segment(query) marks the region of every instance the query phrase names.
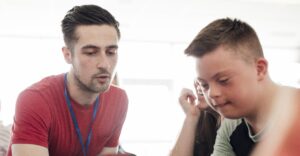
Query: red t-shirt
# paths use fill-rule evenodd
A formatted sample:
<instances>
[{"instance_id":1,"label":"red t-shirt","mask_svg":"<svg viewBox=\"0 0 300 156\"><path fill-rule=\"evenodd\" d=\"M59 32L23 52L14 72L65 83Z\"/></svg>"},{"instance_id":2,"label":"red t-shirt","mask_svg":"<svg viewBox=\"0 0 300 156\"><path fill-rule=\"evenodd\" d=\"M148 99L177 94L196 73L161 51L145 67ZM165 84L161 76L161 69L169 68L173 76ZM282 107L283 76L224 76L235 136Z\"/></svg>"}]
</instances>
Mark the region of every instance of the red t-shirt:
<instances>
[{"instance_id":1,"label":"red t-shirt","mask_svg":"<svg viewBox=\"0 0 300 156\"><path fill-rule=\"evenodd\" d=\"M74 127L72 119L65 100L64 91L64 74L51 76L44 79L28 88L20 94L17 101L14 122L12 129L12 135L11 144L34 144L46 147L49 151L49 154L53 156L81 156L83 155L80 143ZM102 151L103 147L115 147L117 146L122 127L126 116L128 101L125 91L115 86L111 85L108 91L99 95L100 103L96 117L92 129L91 141L88 150L88 155L93 156L98 154ZM81 133L85 143L88 133L89 127L88 127L92 118L93 109L93 105L87 107L80 105L71 99L71 101ZM9 146L8 156L11 156L11 145Z\"/></svg>"}]
</instances>

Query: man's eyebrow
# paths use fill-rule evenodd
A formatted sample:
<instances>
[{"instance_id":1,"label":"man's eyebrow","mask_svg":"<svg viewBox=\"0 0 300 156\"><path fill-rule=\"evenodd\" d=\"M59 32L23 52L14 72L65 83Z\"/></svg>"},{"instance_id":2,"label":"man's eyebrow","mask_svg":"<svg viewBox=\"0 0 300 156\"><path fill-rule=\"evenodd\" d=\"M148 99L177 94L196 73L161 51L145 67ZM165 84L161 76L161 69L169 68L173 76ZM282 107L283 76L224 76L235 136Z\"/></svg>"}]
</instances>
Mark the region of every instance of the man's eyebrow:
<instances>
[{"instance_id":1,"label":"man's eyebrow","mask_svg":"<svg viewBox=\"0 0 300 156\"><path fill-rule=\"evenodd\" d=\"M100 47L93 45L86 45L81 48L83 49L102 49ZM110 45L104 48L111 49L118 49L118 45Z\"/></svg>"},{"instance_id":2,"label":"man's eyebrow","mask_svg":"<svg viewBox=\"0 0 300 156\"><path fill-rule=\"evenodd\" d=\"M83 49L100 49L100 47L93 45L86 45L81 48Z\"/></svg>"},{"instance_id":3,"label":"man's eyebrow","mask_svg":"<svg viewBox=\"0 0 300 156\"><path fill-rule=\"evenodd\" d=\"M118 49L118 45L110 45L105 48L109 49Z\"/></svg>"}]
</instances>

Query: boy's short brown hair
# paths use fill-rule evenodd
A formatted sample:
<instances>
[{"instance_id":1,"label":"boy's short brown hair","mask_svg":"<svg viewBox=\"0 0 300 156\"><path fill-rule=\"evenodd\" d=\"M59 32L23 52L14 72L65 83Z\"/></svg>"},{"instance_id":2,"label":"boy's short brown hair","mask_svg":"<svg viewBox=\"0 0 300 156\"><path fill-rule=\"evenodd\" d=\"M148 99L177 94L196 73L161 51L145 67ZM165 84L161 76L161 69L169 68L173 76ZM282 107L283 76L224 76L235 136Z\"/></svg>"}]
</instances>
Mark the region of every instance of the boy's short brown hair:
<instances>
[{"instance_id":1,"label":"boy's short brown hair","mask_svg":"<svg viewBox=\"0 0 300 156\"><path fill-rule=\"evenodd\" d=\"M230 48L234 50L236 54L238 54L249 63L259 57L264 57L262 48L259 40L253 28L248 24L237 19L223 18L224 19L219 19L212 22L202 29L195 38L186 49L185 52L188 56L201 57L208 53L209 53L221 46L223 46L226 48Z\"/></svg>"}]
</instances>

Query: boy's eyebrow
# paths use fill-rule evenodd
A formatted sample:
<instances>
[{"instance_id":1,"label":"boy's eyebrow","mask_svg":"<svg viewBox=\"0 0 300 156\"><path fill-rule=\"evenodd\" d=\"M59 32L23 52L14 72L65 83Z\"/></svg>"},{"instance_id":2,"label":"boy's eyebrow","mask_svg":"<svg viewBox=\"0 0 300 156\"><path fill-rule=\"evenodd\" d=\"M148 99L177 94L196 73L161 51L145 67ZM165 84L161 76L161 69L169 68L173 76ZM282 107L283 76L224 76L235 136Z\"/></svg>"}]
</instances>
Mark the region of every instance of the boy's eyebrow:
<instances>
[{"instance_id":1,"label":"boy's eyebrow","mask_svg":"<svg viewBox=\"0 0 300 156\"><path fill-rule=\"evenodd\" d=\"M227 71L222 71L217 73L210 78L215 79L222 76L227 73L229 72ZM207 81L199 77L197 77L197 80L200 81Z\"/></svg>"},{"instance_id":2,"label":"boy's eyebrow","mask_svg":"<svg viewBox=\"0 0 300 156\"><path fill-rule=\"evenodd\" d=\"M229 72L225 70L220 72L219 72L212 76L212 79L215 79L229 73Z\"/></svg>"},{"instance_id":3,"label":"boy's eyebrow","mask_svg":"<svg viewBox=\"0 0 300 156\"><path fill-rule=\"evenodd\" d=\"M211 78L214 79L223 75L226 71L221 71L223 72L219 72L212 76ZM197 80L200 81L207 81L199 77L197 77Z\"/></svg>"},{"instance_id":4,"label":"boy's eyebrow","mask_svg":"<svg viewBox=\"0 0 300 156\"><path fill-rule=\"evenodd\" d=\"M212 76L213 79L215 79L221 76L222 74L222 72L219 72Z\"/></svg>"}]
</instances>

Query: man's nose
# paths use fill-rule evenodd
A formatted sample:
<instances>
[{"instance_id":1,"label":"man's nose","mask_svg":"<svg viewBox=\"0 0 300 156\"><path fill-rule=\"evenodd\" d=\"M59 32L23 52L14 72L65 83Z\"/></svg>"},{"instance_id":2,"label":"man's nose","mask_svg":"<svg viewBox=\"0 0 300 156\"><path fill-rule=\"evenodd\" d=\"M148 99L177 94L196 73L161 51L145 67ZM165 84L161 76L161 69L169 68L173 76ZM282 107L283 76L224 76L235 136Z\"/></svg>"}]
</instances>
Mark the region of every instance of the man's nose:
<instances>
[{"instance_id":1,"label":"man's nose","mask_svg":"<svg viewBox=\"0 0 300 156\"><path fill-rule=\"evenodd\" d=\"M110 64L109 59L107 55L104 54L106 53L101 53L101 54L98 59L97 68L109 69L110 68Z\"/></svg>"}]
</instances>

